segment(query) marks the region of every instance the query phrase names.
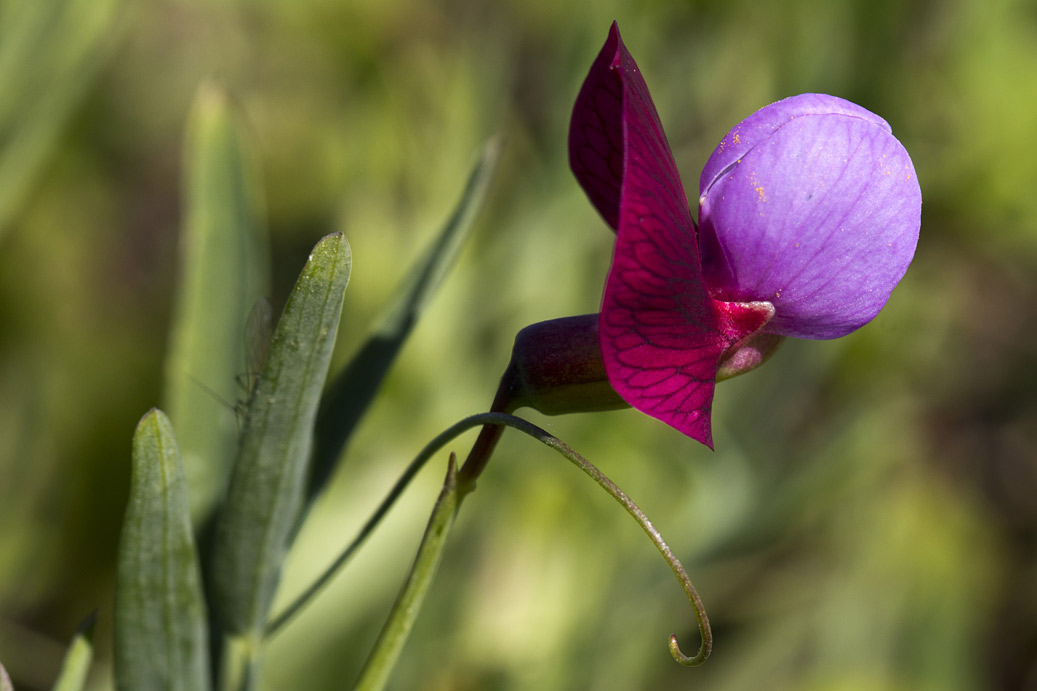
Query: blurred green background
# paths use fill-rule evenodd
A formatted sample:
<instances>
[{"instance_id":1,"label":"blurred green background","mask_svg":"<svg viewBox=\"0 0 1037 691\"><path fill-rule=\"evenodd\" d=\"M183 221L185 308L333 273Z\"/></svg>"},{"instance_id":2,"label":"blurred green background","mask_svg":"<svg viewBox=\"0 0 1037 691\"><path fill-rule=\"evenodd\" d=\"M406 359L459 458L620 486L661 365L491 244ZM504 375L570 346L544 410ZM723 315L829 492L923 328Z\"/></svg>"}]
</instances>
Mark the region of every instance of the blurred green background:
<instances>
[{"instance_id":1,"label":"blurred green background","mask_svg":"<svg viewBox=\"0 0 1037 691\"><path fill-rule=\"evenodd\" d=\"M162 1L0 0L0 657L20 690L49 688L77 622L99 608L94 688L109 688L114 559L128 480L130 437L139 416L159 401L175 277L185 119L198 86L209 77L223 83L243 115L261 166L278 307L316 239L343 229L355 253L336 362L349 357L410 263L424 250L454 204L481 143L495 133L506 137L502 167L471 243L411 339L290 560L283 597L300 589L351 537L406 463L435 432L488 406L517 330L532 321L596 311L613 240L567 170L565 139L573 99L614 17L647 79L688 187L725 131L757 108L788 95L815 90L850 98L885 117L913 157L923 190L923 225L916 263L873 324L838 342L789 342L765 368L717 388L714 453L635 411L536 420L594 461L643 505L687 566L707 605L716 633L715 655L702 669L681 669L670 659L665 638L675 631L688 652L698 644L692 614L670 572L632 521L587 479L549 451L510 432L461 515L430 598L392 683L396 689L1037 689L1037 79L1037 7L1027 0L669 1L448 0ZM268 650L265 688L339 689L353 682L403 579L443 473L434 463L359 557Z\"/></svg>"}]
</instances>

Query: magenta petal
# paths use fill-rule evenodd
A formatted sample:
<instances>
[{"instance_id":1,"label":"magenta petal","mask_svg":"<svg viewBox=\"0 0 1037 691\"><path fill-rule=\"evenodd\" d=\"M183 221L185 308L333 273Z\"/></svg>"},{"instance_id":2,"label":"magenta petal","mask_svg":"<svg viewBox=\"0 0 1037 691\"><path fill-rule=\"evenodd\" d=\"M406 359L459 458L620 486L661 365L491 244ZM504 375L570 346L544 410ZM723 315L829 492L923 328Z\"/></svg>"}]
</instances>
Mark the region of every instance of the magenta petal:
<instances>
[{"instance_id":1,"label":"magenta petal","mask_svg":"<svg viewBox=\"0 0 1037 691\"><path fill-rule=\"evenodd\" d=\"M694 269L674 259L687 249L685 244L674 246L664 237L665 229L659 217L648 213L635 224L622 221L612 266L606 285L599 321L599 330L604 364L610 382L624 400L643 412L657 418L712 448L710 413L719 358L725 347L716 329L716 319L711 302L702 289L701 278Z\"/></svg>"},{"instance_id":2,"label":"magenta petal","mask_svg":"<svg viewBox=\"0 0 1037 691\"><path fill-rule=\"evenodd\" d=\"M604 51L597 60L583 92L616 94L620 96L622 156L617 236L612 266L606 283L599 321L603 359L610 383L629 404L711 447L710 412L720 354L731 342L732 334L722 333L719 317L702 279L695 230L676 167L648 90L632 57L623 46L614 24ZM574 123L591 121L578 105ZM611 131L615 122L603 119L604 131ZM580 178L593 201L594 194L586 179ZM580 134L576 142L591 140ZM577 145L577 152L587 149Z\"/></svg>"},{"instance_id":3,"label":"magenta petal","mask_svg":"<svg viewBox=\"0 0 1037 691\"><path fill-rule=\"evenodd\" d=\"M613 61L621 42L617 24L613 22L607 41L595 60L577 98L571 118L569 136L569 150L570 164L575 176L595 207L613 230L617 229L623 160L622 109L621 83L611 71Z\"/></svg>"}]
</instances>

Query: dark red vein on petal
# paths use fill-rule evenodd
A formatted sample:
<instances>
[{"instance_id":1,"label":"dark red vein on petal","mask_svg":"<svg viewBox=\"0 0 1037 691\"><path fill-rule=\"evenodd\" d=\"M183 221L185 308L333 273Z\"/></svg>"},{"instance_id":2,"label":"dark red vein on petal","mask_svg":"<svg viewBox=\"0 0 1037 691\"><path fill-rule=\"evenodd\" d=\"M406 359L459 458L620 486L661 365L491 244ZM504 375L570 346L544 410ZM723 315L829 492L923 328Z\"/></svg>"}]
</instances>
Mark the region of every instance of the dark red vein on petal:
<instances>
[{"instance_id":1,"label":"dark red vein on petal","mask_svg":"<svg viewBox=\"0 0 1037 691\"><path fill-rule=\"evenodd\" d=\"M695 231L679 174L656 111L640 71L614 29L605 48L616 42L610 66L612 78L622 95L623 169L619 198L617 243L603 301L599 327L605 365L611 383L629 404L712 447L710 413L719 358L730 339L720 332L717 315L703 280Z\"/></svg>"}]
</instances>

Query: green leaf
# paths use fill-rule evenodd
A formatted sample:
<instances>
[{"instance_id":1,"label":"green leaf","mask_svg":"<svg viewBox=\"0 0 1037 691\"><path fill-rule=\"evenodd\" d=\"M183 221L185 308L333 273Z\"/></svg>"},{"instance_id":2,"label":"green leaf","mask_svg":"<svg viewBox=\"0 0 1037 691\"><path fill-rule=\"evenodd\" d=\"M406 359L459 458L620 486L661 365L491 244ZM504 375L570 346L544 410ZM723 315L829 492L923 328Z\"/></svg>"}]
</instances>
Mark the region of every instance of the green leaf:
<instances>
[{"instance_id":1,"label":"green leaf","mask_svg":"<svg viewBox=\"0 0 1037 691\"><path fill-rule=\"evenodd\" d=\"M93 656L93 632L97 616L96 610L88 616L80 626L73 638L66 653L59 676L53 687L54 691L79 691L84 688ZM3 673L0 677L0 691L13 690L8 678L4 686Z\"/></svg>"},{"instance_id":2,"label":"green leaf","mask_svg":"<svg viewBox=\"0 0 1037 691\"><path fill-rule=\"evenodd\" d=\"M460 201L436 241L417 265L410 270L394 301L379 325L344 369L336 376L325 397L317 423L313 465L308 487L308 501L312 502L324 487L332 474L352 433L374 398L387 373L423 310L437 289L456 258L484 201L499 158L500 141L495 137L485 145L478 161L470 175Z\"/></svg>"},{"instance_id":3,"label":"green leaf","mask_svg":"<svg viewBox=\"0 0 1037 691\"><path fill-rule=\"evenodd\" d=\"M193 524L198 527L209 517L225 489L237 449L238 429L233 403L245 393L237 383L246 372L246 316L267 287L268 251L261 213L260 186L253 157L231 103L217 85L205 84L199 90L188 122L184 161L185 177L184 225L180 245L180 275L167 362L164 406L176 427L189 491Z\"/></svg>"},{"instance_id":4,"label":"green leaf","mask_svg":"<svg viewBox=\"0 0 1037 691\"><path fill-rule=\"evenodd\" d=\"M118 45L125 24L123 0L98 0L90 2L77 2L70 0L37 0L22 2L0 2L0 144L0 234L2 238L18 208L57 146L62 131L70 116Z\"/></svg>"},{"instance_id":5,"label":"green leaf","mask_svg":"<svg viewBox=\"0 0 1037 691\"><path fill-rule=\"evenodd\" d=\"M207 689L210 683L205 605L202 593L200 572L189 515L187 489L177 444L169 419L160 410L152 410L141 419L134 436L130 493L119 549L115 611L115 657L117 686L121 689Z\"/></svg>"},{"instance_id":6,"label":"green leaf","mask_svg":"<svg viewBox=\"0 0 1037 691\"><path fill-rule=\"evenodd\" d=\"M350 248L341 233L325 237L314 249L293 290L279 322L250 407L224 507L217 524L212 563L215 603L223 625L229 633L244 635L258 644L279 579L281 566L300 509L318 405L327 374L351 266Z\"/></svg>"}]
</instances>

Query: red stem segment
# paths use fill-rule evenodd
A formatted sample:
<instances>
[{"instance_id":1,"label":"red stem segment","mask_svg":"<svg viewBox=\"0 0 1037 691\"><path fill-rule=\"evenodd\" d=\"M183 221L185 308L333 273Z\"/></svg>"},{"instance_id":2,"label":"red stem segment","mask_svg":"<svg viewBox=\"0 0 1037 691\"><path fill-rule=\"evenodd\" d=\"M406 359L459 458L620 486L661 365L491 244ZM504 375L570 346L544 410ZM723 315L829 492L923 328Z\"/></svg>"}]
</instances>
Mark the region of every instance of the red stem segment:
<instances>
[{"instance_id":1,"label":"red stem segment","mask_svg":"<svg viewBox=\"0 0 1037 691\"><path fill-rule=\"evenodd\" d=\"M475 489L477 479L485 468L505 429L505 425L489 424L482 428L457 477L458 495L458 507L466 495ZM503 375L493 402L488 412L510 414L517 408L516 397L520 386L513 362L508 367Z\"/></svg>"}]
</instances>

